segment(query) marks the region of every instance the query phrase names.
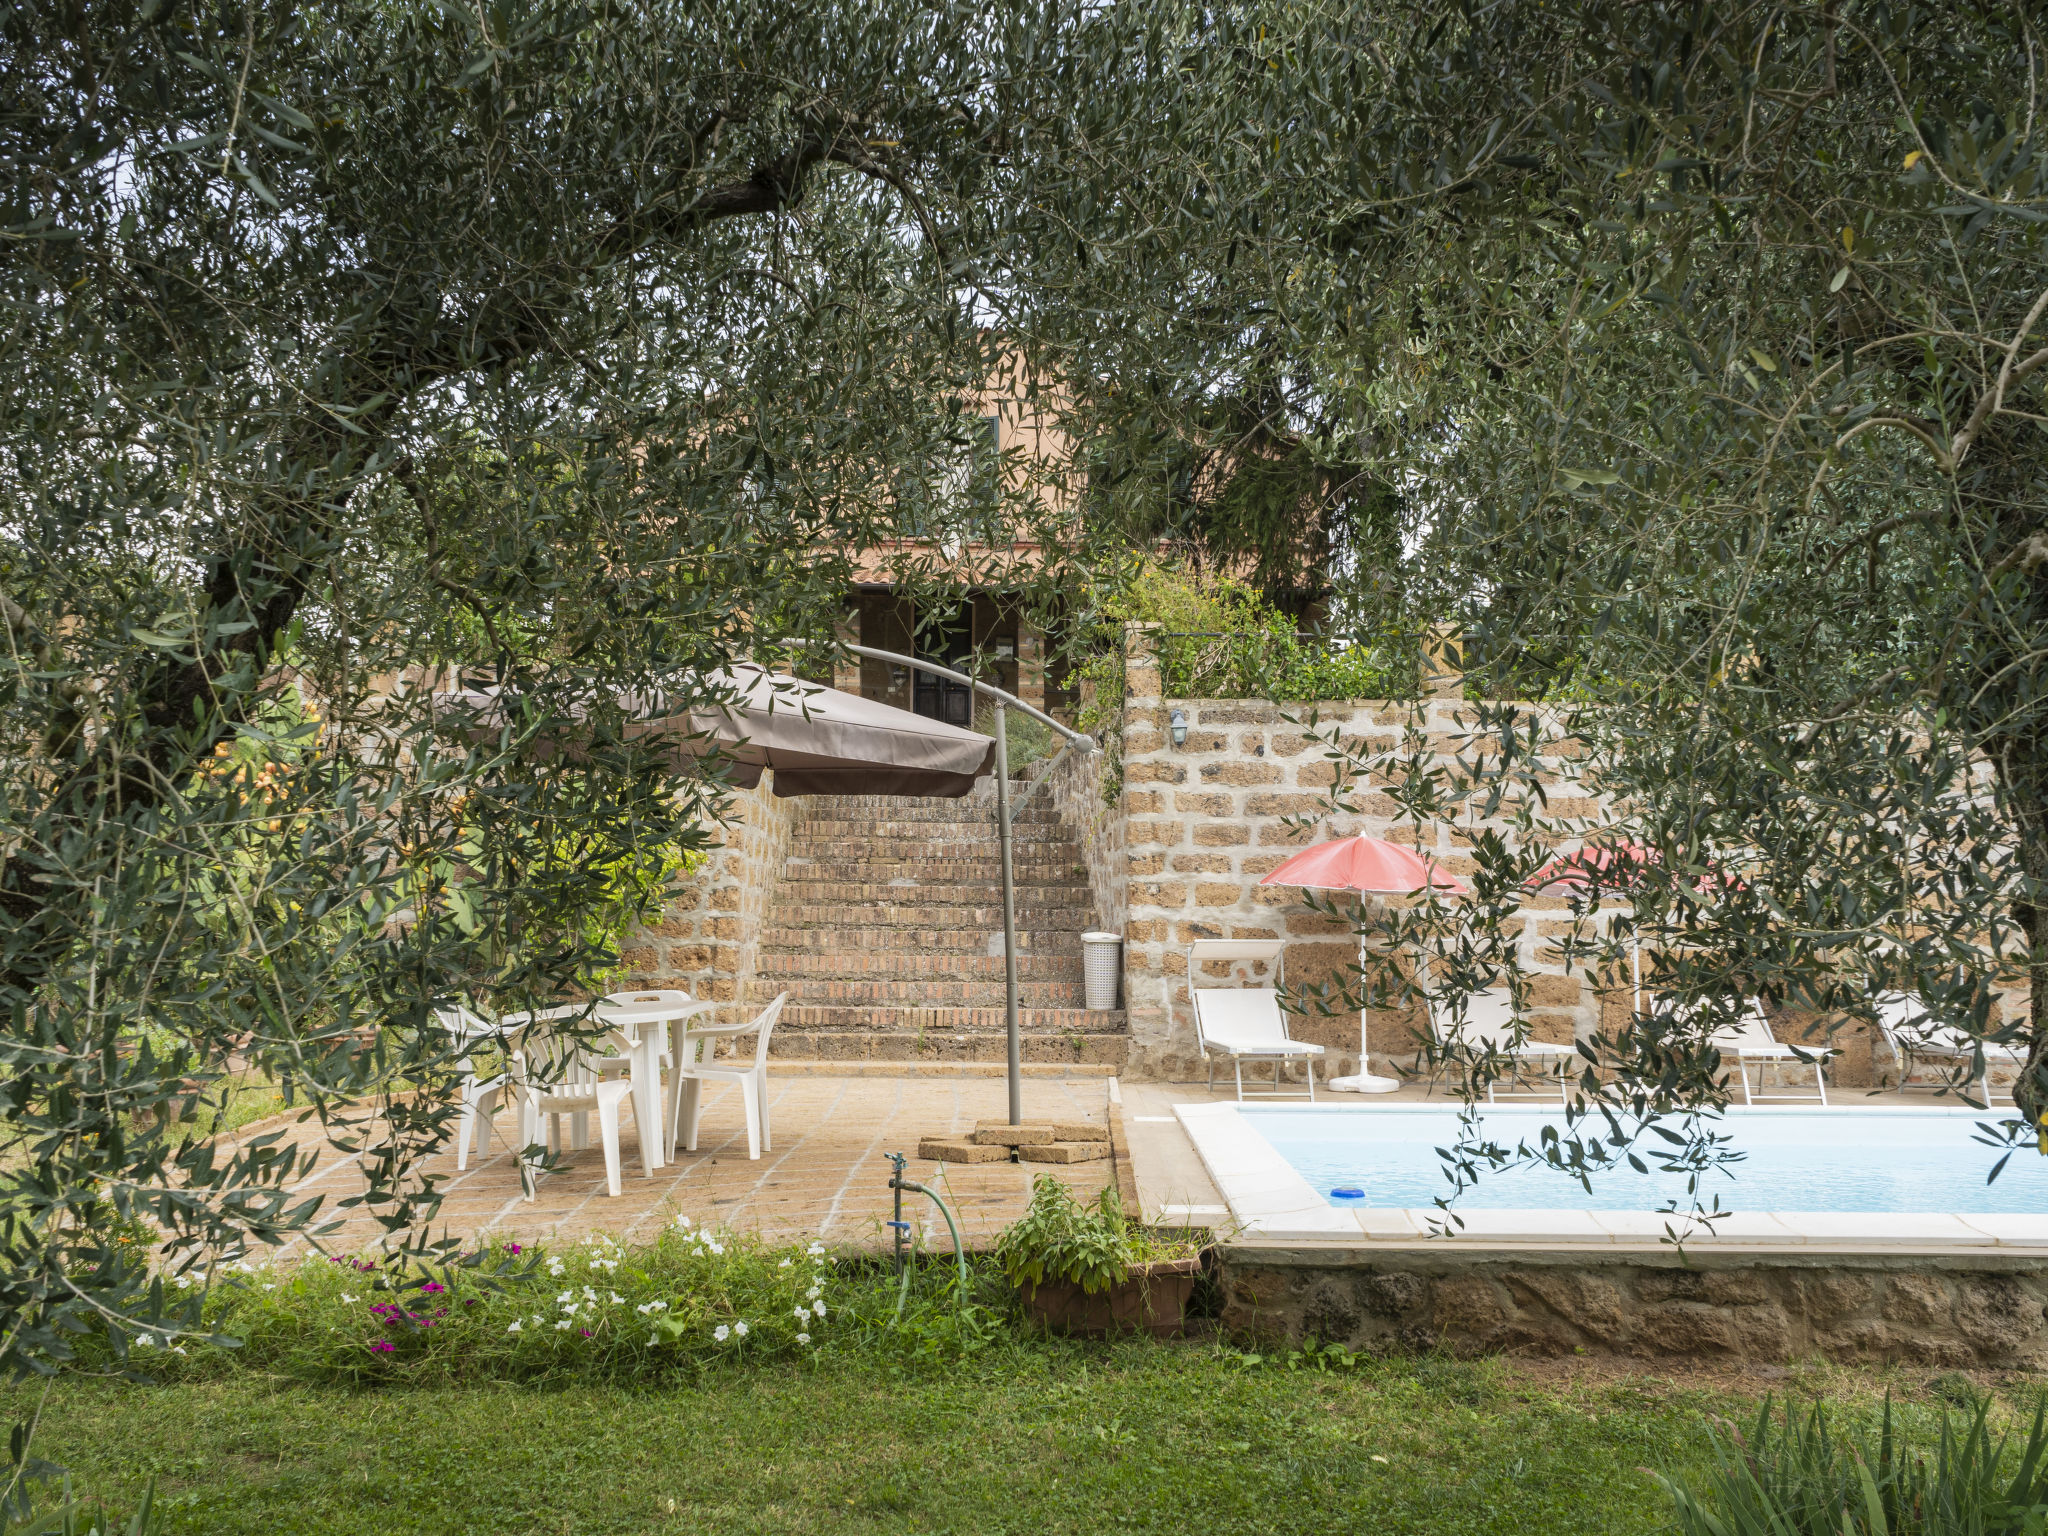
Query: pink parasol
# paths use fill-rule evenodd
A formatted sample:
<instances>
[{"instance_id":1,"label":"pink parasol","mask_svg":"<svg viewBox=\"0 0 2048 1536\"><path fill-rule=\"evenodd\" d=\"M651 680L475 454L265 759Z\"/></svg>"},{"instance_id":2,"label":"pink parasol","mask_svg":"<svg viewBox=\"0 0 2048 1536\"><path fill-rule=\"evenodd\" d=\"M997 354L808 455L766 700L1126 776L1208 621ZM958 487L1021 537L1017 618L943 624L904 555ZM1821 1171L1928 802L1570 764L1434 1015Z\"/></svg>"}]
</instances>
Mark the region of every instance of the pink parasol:
<instances>
[{"instance_id":1,"label":"pink parasol","mask_svg":"<svg viewBox=\"0 0 2048 1536\"><path fill-rule=\"evenodd\" d=\"M1622 840L1612 844L1587 846L1578 852L1553 858L1524 883L1532 892L1562 885L1581 891L1598 887L1623 893L1640 884L1649 868L1661 863L1660 853L1636 841ZM1631 934L1632 1011L1641 1013L1640 941Z\"/></svg>"},{"instance_id":2,"label":"pink parasol","mask_svg":"<svg viewBox=\"0 0 2048 1536\"><path fill-rule=\"evenodd\" d=\"M1260 880L1261 886L1287 886L1319 890L1345 890L1364 895L1412 894L1429 890L1460 895L1468 889L1463 883L1411 849L1377 838L1360 835L1319 845L1291 857ZM1360 1019L1360 1070L1356 1076L1334 1079L1327 1086L1333 1090L1377 1093L1395 1091L1400 1081L1371 1074L1368 1067L1368 1012L1362 1005ZM1360 932L1360 967L1364 970L1365 936Z\"/></svg>"}]
</instances>

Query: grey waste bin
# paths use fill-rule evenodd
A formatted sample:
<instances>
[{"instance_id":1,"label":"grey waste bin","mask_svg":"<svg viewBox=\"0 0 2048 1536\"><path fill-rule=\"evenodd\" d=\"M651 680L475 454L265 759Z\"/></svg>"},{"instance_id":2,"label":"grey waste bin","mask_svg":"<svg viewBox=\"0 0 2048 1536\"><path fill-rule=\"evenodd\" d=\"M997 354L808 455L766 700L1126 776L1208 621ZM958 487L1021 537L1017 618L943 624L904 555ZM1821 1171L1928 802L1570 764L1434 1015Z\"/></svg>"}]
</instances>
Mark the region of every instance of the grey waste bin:
<instances>
[{"instance_id":1,"label":"grey waste bin","mask_svg":"<svg viewBox=\"0 0 2048 1536\"><path fill-rule=\"evenodd\" d=\"M1121 936L1115 933L1096 931L1082 934L1086 1007L1091 1010L1113 1010L1117 1005L1121 967Z\"/></svg>"}]
</instances>

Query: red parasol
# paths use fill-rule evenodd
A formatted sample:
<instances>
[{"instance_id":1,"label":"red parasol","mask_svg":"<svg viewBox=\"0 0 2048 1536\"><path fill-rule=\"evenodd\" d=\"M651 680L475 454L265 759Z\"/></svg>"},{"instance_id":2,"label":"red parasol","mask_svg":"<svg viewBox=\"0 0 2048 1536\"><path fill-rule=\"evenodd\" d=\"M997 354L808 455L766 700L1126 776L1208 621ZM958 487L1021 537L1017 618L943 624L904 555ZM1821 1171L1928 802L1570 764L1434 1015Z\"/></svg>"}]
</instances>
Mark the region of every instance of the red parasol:
<instances>
[{"instance_id":1,"label":"red parasol","mask_svg":"<svg viewBox=\"0 0 2048 1536\"><path fill-rule=\"evenodd\" d=\"M1361 894L1411 894L1431 890L1459 895L1468 890L1464 883L1409 848L1370 836L1360 835L1319 845L1291 857L1259 881L1262 886L1290 886L1307 889L1352 891ZM1367 1047L1368 1013L1362 1005L1360 1021L1360 1070L1356 1076L1334 1079L1327 1086L1337 1091L1392 1092L1400 1086L1398 1080L1370 1074ZM1359 963L1364 970L1365 940L1361 930Z\"/></svg>"}]
</instances>

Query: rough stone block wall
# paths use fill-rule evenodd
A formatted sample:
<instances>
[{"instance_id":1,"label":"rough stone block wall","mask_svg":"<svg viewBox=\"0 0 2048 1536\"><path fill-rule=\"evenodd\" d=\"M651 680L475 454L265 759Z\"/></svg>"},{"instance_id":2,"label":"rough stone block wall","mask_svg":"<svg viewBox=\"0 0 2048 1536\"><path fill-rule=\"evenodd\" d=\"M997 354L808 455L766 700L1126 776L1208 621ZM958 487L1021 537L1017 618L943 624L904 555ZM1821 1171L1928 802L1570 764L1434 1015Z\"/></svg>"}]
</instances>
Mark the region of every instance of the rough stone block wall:
<instances>
[{"instance_id":1,"label":"rough stone block wall","mask_svg":"<svg viewBox=\"0 0 2048 1536\"><path fill-rule=\"evenodd\" d=\"M1182 700L1161 697L1158 667L1142 650L1130 657L1123 741L1129 913L1124 971L1132 1039L1132 1074L1184 1079L1203 1075L1188 1004L1185 945L1194 938L1285 938L1285 977L1290 988L1331 980L1356 958L1356 935L1343 912L1355 898L1338 896L1339 916L1316 912L1300 889L1259 886L1258 881L1301 847L1360 832L1415 847L1416 833L1387 796L1353 792L1357 815L1331 815L1325 798L1338 770L1304 723L1312 707L1251 700ZM1587 978L1569 975L1548 952L1573 921L1562 897L1535 896L1524 907L1518 939L1520 962L1531 975L1532 1037L1563 1043L1598 1026L1602 1001ZM1417 711L1444 754L1456 752L1464 726L1461 700L1439 696L1416 702L1359 701L1315 704L1320 733L1334 728L1369 752L1394 748ZM1357 1012L1290 1018L1293 1035L1325 1046L1324 1076L1357 1070ZM1411 1065L1419 1011L1374 1011L1371 1022L1375 1068L1385 1071L1390 1058ZM1488 823L1426 829L1423 851L1454 875L1472 870L1466 833ZM1180 747L1171 742L1170 719L1176 709L1185 716L1188 737Z\"/></svg>"},{"instance_id":2,"label":"rough stone block wall","mask_svg":"<svg viewBox=\"0 0 2048 1536\"><path fill-rule=\"evenodd\" d=\"M1226 1247L1219 1258L1226 1330L1256 1337L1341 1343L1356 1349L1705 1357L1770 1363L1809 1357L1947 1367L2041 1367L2048 1362L2048 1267L2037 1258L1841 1253L1784 1258L1694 1251L1629 1254L1460 1252L1454 1239L1432 1249L1339 1256Z\"/></svg>"},{"instance_id":3,"label":"rough stone block wall","mask_svg":"<svg viewBox=\"0 0 2048 1536\"><path fill-rule=\"evenodd\" d=\"M716 1000L720 1022L741 1022L751 1011L742 1000L746 982L753 978L763 925L805 800L774 797L770 769L757 788L733 794L720 841L657 923L636 932L627 942L623 958L633 987L685 989L695 997Z\"/></svg>"},{"instance_id":4,"label":"rough stone block wall","mask_svg":"<svg viewBox=\"0 0 2048 1536\"><path fill-rule=\"evenodd\" d=\"M1091 903L1090 926L1121 933L1128 919L1128 873L1126 863L1126 820L1122 805L1104 802L1104 777L1107 765L1107 754L1070 751L1041 792L1081 843Z\"/></svg>"}]
</instances>

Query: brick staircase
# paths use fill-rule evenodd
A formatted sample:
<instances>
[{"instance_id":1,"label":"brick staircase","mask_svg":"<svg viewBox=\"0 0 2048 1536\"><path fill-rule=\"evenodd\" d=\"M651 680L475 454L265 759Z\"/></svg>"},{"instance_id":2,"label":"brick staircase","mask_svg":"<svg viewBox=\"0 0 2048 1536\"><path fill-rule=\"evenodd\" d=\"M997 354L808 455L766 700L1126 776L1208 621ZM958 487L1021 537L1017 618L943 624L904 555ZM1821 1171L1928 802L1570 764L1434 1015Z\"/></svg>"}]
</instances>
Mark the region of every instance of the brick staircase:
<instances>
[{"instance_id":1,"label":"brick staircase","mask_svg":"<svg viewBox=\"0 0 2048 1536\"><path fill-rule=\"evenodd\" d=\"M856 796L808 801L766 917L747 999L760 1005L785 989L791 994L770 1048L777 1060L1000 1063L1006 1059L1000 867L992 785L959 800ZM1125 1058L1124 1013L1086 1010L1079 934L1094 923L1079 844L1054 811L1040 803L1017 814L1014 841L1020 1018L1024 1062L1115 1069Z\"/></svg>"}]
</instances>

